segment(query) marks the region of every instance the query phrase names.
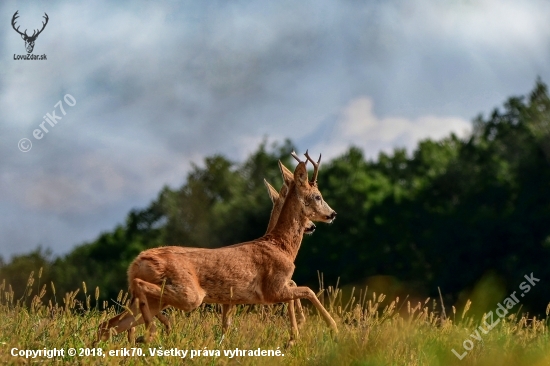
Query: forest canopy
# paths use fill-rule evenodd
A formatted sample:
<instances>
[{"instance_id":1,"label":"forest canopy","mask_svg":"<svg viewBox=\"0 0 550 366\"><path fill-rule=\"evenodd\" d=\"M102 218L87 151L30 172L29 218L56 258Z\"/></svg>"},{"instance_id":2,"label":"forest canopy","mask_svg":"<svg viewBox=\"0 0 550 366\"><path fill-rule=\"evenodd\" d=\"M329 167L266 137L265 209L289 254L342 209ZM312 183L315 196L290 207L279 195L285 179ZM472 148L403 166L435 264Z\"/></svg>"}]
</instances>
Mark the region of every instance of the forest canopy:
<instances>
[{"instance_id":1,"label":"forest canopy","mask_svg":"<svg viewBox=\"0 0 550 366\"><path fill-rule=\"evenodd\" d=\"M296 261L295 282L317 288L318 271L323 272L325 284L335 284L338 278L341 286L366 286L389 295L436 296L440 287L449 306L472 296L490 308L514 290L531 273L543 283L550 278L550 101L546 84L539 80L530 95L510 98L486 117L481 115L473 120L473 132L466 139L451 135L438 141L422 140L411 154L397 148L391 154L381 153L375 160L367 160L359 147L351 147L342 155L330 161L322 161L318 183L326 202L339 213L333 225L318 224L315 234L304 238ZM40 282L54 282L58 295L81 287L84 280L90 290L99 286L102 299L112 299L127 288L126 269L137 254L144 249L165 245L176 245L213 248L254 239L264 234L272 206L263 183L264 178L278 188L282 182L277 164L279 159L290 168L293 143L288 140L281 143L263 143L243 162L234 162L221 155L210 156L191 169L184 184L178 188L164 187L148 207L135 209L128 213L125 222L91 242L79 245L64 256L54 258L49 251L39 248L31 253L16 256L7 261L0 258L0 278L11 284L18 298L24 293L30 271L37 273L43 267ZM542 313L550 300L550 286L544 284L534 288L521 302L526 309Z\"/></svg>"}]
</instances>

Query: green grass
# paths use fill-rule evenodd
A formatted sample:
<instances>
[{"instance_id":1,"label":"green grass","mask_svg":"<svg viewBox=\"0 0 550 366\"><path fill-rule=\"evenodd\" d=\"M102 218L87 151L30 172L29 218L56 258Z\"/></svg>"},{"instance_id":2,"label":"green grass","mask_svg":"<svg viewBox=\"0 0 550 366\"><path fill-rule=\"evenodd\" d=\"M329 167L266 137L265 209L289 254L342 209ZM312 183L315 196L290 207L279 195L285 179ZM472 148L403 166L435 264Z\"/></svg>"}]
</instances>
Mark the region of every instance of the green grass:
<instances>
[{"instance_id":1,"label":"green grass","mask_svg":"<svg viewBox=\"0 0 550 366\"><path fill-rule=\"evenodd\" d=\"M98 324L114 315L122 308L95 302L99 292L88 294L85 284L79 293L70 293L59 299L52 284L42 285L39 293L33 295L34 280L31 275L25 297L19 300L13 298L13 291L3 283L0 288L0 362L13 364L31 361L48 363L56 361L71 364L146 364L150 365L181 364L182 358L175 356L149 356L150 349L172 349L189 350L186 362L198 365L269 365L274 364L297 365L482 365L550 365L550 343L548 337L548 319L530 319L510 314L486 334L478 330L481 341L472 338L481 323L468 316L469 305L459 313L452 313L448 319L442 322L439 316L437 303L433 300L412 304L407 300L388 299L383 295L369 294L368 298L362 294L346 303L342 302L341 290L330 288L324 293L325 305L338 324L339 333L336 339L332 337L328 328L314 309L309 308L305 325L300 330L300 339L292 348L284 348L290 334L285 305L239 307L230 330L221 342L220 314L217 306L204 306L188 314L175 310L167 311L174 328L169 336L163 333L161 324L157 321L158 335L152 343L138 346L146 356L67 356L67 349L92 348ZM65 357L50 359L43 357L30 360L10 355L12 348L37 350L58 348L65 349ZM243 350L280 350L284 356L275 357L243 356L227 357L223 351L238 349ZM124 333L96 346L106 353L124 348L132 351ZM220 357L196 356L189 360L191 350L219 351ZM464 353L463 342L469 339L474 347L461 360L450 350L454 349L460 354ZM46 293L57 296L57 300L45 302ZM124 304L127 295L120 293L117 301ZM137 331L138 335L145 331L142 325Z\"/></svg>"}]
</instances>

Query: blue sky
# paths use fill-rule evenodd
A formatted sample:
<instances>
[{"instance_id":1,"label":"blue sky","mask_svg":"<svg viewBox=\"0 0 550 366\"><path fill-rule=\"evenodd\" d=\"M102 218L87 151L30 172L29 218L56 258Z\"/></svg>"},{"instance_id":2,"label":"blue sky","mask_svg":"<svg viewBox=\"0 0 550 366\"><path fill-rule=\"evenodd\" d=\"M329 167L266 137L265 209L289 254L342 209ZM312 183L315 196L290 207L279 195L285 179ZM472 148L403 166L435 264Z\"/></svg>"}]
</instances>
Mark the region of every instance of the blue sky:
<instances>
[{"instance_id":1,"label":"blue sky","mask_svg":"<svg viewBox=\"0 0 550 366\"><path fill-rule=\"evenodd\" d=\"M550 83L550 3L546 1L445 1L425 0L356 2L352 1L137 1L2 1L0 5L0 213L0 254L7 260L12 254L27 252L41 245L61 254L123 221L129 209L146 206L164 185L181 186L191 163L201 164L203 157L219 152L236 161L244 159L266 136L270 142L291 138L301 150L307 149L328 159L345 151L352 144L360 147L371 158L397 147L413 148L420 139L446 137L451 131L466 137L476 114L488 114L510 96L530 92L538 76ZM13 55L26 54L23 40L11 27L12 16L18 9L20 30L40 28L44 11L50 22L36 40L34 55L47 54L47 61L15 61ZM60 115L59 100L67 113L38 140L32 136L47 113ZM29 152L20 152L17 142L26 137L34 144ZM72 95L77 103L70 107L63 99L66 94Z\"/></svg>"}]
</instances>

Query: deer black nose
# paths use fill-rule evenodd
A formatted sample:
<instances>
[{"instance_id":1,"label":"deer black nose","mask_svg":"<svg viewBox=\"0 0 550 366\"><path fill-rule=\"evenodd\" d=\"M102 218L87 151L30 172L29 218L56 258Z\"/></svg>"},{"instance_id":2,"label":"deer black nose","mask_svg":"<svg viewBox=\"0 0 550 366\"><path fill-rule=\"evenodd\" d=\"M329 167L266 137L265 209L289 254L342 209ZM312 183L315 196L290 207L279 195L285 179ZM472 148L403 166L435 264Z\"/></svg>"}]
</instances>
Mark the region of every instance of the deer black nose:
<instances>
[{"instance_id":1,"label":"deer black nose","mask_svg":"<svg viewBox=\"0 0 550 366\"><path fill-rule=\"evenodd\" d=\"M328 219L333 220L334 220L337 214L334 210L331 214L332 215L327 216Z\"/></svg>"},{"instance_id":2,"label":"deer black nose","mask_svg":"<svg viewBox=\"0 0 550 366\"><path fill-rule=\"evenodd\" d=\"M314 233L316 228L316 227L312 222L311 225L306 228L304 232L306 234L310 235Z\"/></svg>"}]
</instances>

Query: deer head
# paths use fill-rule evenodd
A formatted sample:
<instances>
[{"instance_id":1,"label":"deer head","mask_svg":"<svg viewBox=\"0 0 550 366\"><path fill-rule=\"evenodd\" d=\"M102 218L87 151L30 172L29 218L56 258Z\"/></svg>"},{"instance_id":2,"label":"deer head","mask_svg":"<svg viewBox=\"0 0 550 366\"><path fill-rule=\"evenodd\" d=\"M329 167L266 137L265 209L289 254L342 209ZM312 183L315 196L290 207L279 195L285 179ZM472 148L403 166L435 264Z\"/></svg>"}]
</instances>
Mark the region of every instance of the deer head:
<instances>
[{"instance_id":1,"label":"deer head","mask_svg":"<svg viewBox=\"0 0 550 366\"><path fill-rule=\"evenodd\" d=\"M27 29L23 33L19 31L19 25L16 29L16 20L19 16L17 10L12 18L12 26L15 31L20 34L22 38L25 42L25 46L28 54L32 53L34 47L35 41L38 36L44 29L47 24L49 19L47 13L44 14L45 22L43 22L42 29L38 30L34 30L31 36L27 35Z\"/></svg>"},{"instance_id":2,"label":"deer head","mask_svg":"<svg viewBox=\"0 0 550 366\"><path fill-rule=\"evenodd\" d=\"M276 224L285 201L287 195L289 191L289 187L293 182L293 173L291 172L279 161L279 165L283 178L284 183L279 192L264 179L264 183L266 186L269 195L273 204L272 215L271 213L270 221L266 233L268 233L274 228ZM305 225L304 234L310 235L314 233L316 228L315 224L308 219Z\"/></svg>"},{"instance_id":3,"label":"deer head","mask_svg":"<svg viewBox=\"0 0 550 366\"><path fill-rule=\"evenodd\" d=\"M319 221L327 223L332 223L336 217L336 213L323 199L316 182L321 158L316 162L311 159L306 151L305 155L307 159L306 162L302 162L298 157L295 152L292 152L292 156L299 162L294 172L294 182L299 199L303 202L303 212L306 217L312 221ZM306 166L308 160L314 165L313 180L309 182Z\"/></svg>"}]
</instances>

